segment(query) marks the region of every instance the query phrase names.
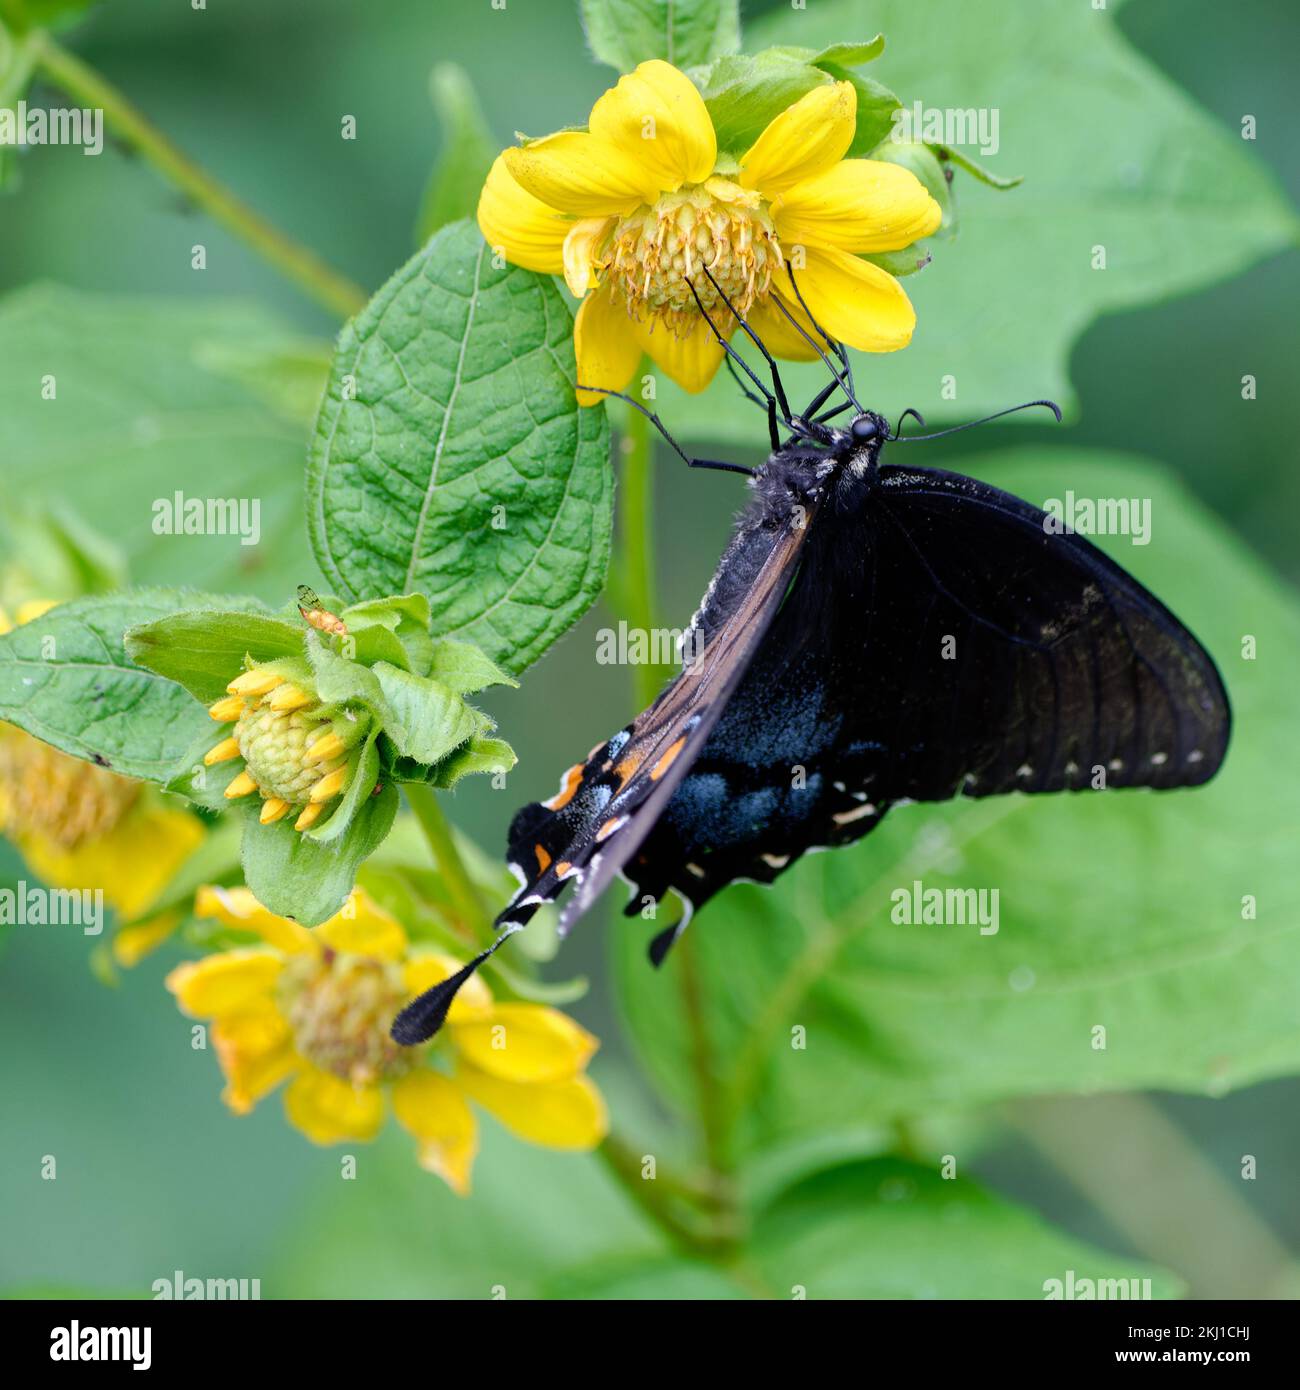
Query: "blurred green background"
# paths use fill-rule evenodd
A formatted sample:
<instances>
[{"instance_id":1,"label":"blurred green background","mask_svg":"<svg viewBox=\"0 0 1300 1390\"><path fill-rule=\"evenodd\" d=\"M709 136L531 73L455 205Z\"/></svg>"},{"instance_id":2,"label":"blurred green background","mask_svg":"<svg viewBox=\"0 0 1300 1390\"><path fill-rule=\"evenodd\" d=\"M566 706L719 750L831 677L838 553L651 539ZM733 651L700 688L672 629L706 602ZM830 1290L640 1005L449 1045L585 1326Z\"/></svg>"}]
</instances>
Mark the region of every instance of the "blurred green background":
<instances>
[{"instance_id":1,"label":"blurred green background","mask_svg":"<svg viewBox=\"0 0 1300 1390\"><path fill-rule=\"evenodd\" d=\"M211 1054L198 1053L159 982L176 954L166 950L109 990L86 967L89 942L49 930L12 933L0 962L0 1286L138 1291L181 1268L196 1275L262 1277L264 1295L487 1294L504 1262L521 1293L619 1288L620 1269L599 1262L660 1251L593 1163L546 1154L520 1175L514 1147L488 1124L476 1196L460 1206L433 1178L416 1172L403 1135L387 1135L362 1159L361 1178L339 1182L337 1151L315 1150L284 1124L277 1101L231 1118L220 1104ZM495 134L505 144L517 126L539 133L580 119L612 75L586 57L575 6L512 0L508 10L376 0L231 0L194 13L184 5L121 0L94 10L70 41L178 143L273 221L369 290L411 253L422 192L442 139L427 95L432 64L442 59L470 72ZM1011 445L1069 442L1162 460L1280 573L1300 577L1293 521L1300 505L1294 306L1300 300L1300 256L1271 256L1245 274L1177 300L1100 319L1073 352L1071 374L1081 408L1067 435L1026 424L988 428L936 447L926 461L961 469L963 458ZM1064 1102L1023 1108L1008 1127L985 1127L977 1174L1066 1231L1121 1253L1173 1263L1195 1292L1256 1294L1271 1286L1277 1261L1299 1248L1300 1081L1273 1081L1212 1101L1182 1095L1133 1111L1126 1102ZM219 227L185 207L146 165L112 148L100 159L36 149L21 160L21 186L0 199L0 293L45 281L92 290L266 305L290 331L327 338L331 320ZM1292 57L1300 44L1300 11L1289 0L1130 0L1118 23L1130 42L1233 132L1246 111L1259 118L1256 150L1294 199L1300 189ZM522 689L489 703L522 757L507 794L480 784L458 791L453 814L492 853L514 805L551 790L558 768L624 721L630 712L626 672L591 666L594 629L610 620L597 610L529 675ZM661 597L675 623L687 618L714 564L739 496L733 478L691 474L662 457L658 498ZM565 972L587 971L598 982L574 1013L608 1041L594 1070L616 1109L650 1131L664 1122L632 1080L604 983L613 904L565 947ZM206 583L205 567L230 562L147 531L158 478L90 519L131 555L137 576ZM274 576L315 577L295 511L302 453L286 425L282 448L259 440L256 467L280 470L279 553L270 558ZM1155 1253L1141 1214L1085 1190L1089 1168L1155 1200L1171 1181L1180 1186L1184 1225ZM65 441L59 468L33 479L0 415L0 501L48 488L76 505L76 441ZM237 429L212 455L209 466L224 478L244 476L251 464ZM41 302L9 324L8 361L21 360L40 329ZM686 1295L715 1293L705 1272L647 1287ZM986 199L1014 198L961 184L963 209L975 221ZM36 1180L41 1154L59 1156L59 1181ZM1258 1179L1236 1182L1241 1154L1258 1154ZM567 1270L598 1261L584 1286L566 1285ZM342 114L355 114L361 138L337 138ZM207 245L208 270L190 270L190 245ZM1258 376L1259 400L1239 397L1244 372ZM245 572L261 585L266 557ZM745 6L746 21L778 6Z\"/></svg>"}]
</instances>

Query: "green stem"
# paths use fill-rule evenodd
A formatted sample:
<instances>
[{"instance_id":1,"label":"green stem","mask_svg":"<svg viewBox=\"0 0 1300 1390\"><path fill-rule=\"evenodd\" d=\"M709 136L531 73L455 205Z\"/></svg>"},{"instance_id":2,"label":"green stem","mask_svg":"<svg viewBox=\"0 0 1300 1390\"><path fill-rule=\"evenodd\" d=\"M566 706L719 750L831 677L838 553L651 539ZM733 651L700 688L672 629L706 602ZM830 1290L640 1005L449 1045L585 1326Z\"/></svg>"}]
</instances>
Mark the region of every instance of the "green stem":
<instances>
[{"instance_id":1,"label":"green stem","mask_svg":"<svg viewBox=\"0 0 1300 1390\"><path fill-rule=\"evenodd\" d=\"M404 790L408 803L416 816L435 859L437 868L450 892L460 915L478 941L489 941L493 935L492 916L469 872L456 844L453 831L433 790L421 784L406 784Z\"/></svg>"},{"instance_id":2,"label":"green stem","mask_svg":"<svg viewBox=\"0 0 1300 1390\"><path fill-rule=\"evenodd\" d=\"M719 1244L712 1236L699 1230L679 1212L673 1201L677 1186L657 1179L645 1179L642 1170L642 1159L626 1141L611 1131L597 1151L609 1172L627 1194L649 1219L661 1229L673 1244L691 1253L712 1256L718 1254Z\"/></svg>"},{"instance_id":3,"label":"green stem","mask_svg":"<svg viewBox=\"0 0 1300 1390\"><path fill-rule=\"evenodd\" d=\"M107 126L180 190L331 313L346 318L358 312L368 299L360 288L328 266L315 253L290 239L187 157L140 112L119 90L42 30L30 35L39 69L52 82L83 106L102 109Z\"/></svg>"},{"instance_id":4,"label":"green stem","mask_svg":"<svg viewBox=\"0 0 1300 1390\"><path fill-rule=\"evenodd\" d=\"M649 422L640 412L628 409L622 444L623 463L620 476L618 550L620 559L614 585L616 600L629 627L649 635L656 626L653 464ZM659 666L643 662L632 669L638 705L647 707L657 696L666 672Z\"/></svg>"}]
</instances>

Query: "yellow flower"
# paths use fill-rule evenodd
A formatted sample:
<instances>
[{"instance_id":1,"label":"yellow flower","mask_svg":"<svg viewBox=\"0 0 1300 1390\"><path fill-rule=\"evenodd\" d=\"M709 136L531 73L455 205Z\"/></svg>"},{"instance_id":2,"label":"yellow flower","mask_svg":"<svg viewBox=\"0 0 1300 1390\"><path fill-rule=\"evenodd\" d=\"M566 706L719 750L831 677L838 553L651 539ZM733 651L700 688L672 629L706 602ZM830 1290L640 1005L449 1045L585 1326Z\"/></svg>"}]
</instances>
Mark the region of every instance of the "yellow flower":
<instances>
[{"instance_id":1,"label":"yellow flower","mask_svg":"<svg viewBox=\"0 0 1300 1390\"><path fill-rule=\"evenodd\" d=\"M65 754L11 725L0 723L0 830L22 853L30 869L52 888L102 888L105 900L128 923L142 916L153 905L185 859L199 846L204 834L200 821L144 784ZM177 925L172 913L124 929L162 938ZM35 600L16 609L16 625L36 620L54 604ZM15 626L0 609L0 633Z\"/></svg>"},{"instance_id":2,"label":"yellow flower","mask_svg":"<svg viewBox=\"0 0 1300 1390\"><path fill-rule=\"evenodd\" d=\"M913 173L891 162L844 158L856 131L856 92L849 82L827 81L774 118L739 160L719 156L713 123L699 91L683 73L662 60L650 60L623 78L595 103L587 131L567 131L502 152L489 172L478 207L478 223L488 243L520 267L564 275L573 293L583 298L574 328L579 383L621 391L633 375L643 351L687 391L698 392L713 378L724 353L700 314L692 288L726 337L737 327L702 268L706 266L725 296L777 356L808 361L815 352L774 304L778 300L808 328L795 296L796 285L813 317L833 336L862 351L891 352L909 343L916 314L898 280L860 255L901 249L937 230L942 211ZM583 405L602 399L591 391L578 393Z\"/></svg>"},{"instance_id":3,"label":"yellow flower","mask_svg":"<svg viewBox=\"0 0 1300 1390\"><path fill-rule=\"evenodd\" d=\"M260 819L263 824L275 822L295 811L295 829L302 831L310 827L344 789L348 773L348 752L363 731L359 723L322 705L313 693L291 682L272 667L254 664L227 685L227 694L209 707L211 718L234 727L204 755L208 767L242 757L245 765L224 790L225 798L237 799L258 791L263 801Z\"/></svg>"},{"instance_id":4,"label":"yellow flower","mask_svg":"<svg viewBox=\"0 0 1300 1390\"><path fill-rule=\"evenodd\" d=\"M412 946L401 924L357 888L339 913L312 931L265 910L248 889L201 888L196 897L196 914L257 935L265 945L228 951L177 967L165 982L186 1014L212 1020L212 1040L227 1084L222 1097L235 1113L245 1113L283 1081L286 1116L313 1142L324 1144L373 1139L382 1126L388 1098L398 1121L416 1138L420 1163L465 1196L478 1143L471 1098L523 1139L554 1149L587 1150L599 1144L608 1129L604 1101L585 1071L598 1041L567 1016L548 1007L525 1003L496 1003L487 984L475 976L460 990L438 1039L421 1047L401 1048L388 1037L392 1020L403 1003L459 970L463 961Z\"/></svg>"}]
</instances>

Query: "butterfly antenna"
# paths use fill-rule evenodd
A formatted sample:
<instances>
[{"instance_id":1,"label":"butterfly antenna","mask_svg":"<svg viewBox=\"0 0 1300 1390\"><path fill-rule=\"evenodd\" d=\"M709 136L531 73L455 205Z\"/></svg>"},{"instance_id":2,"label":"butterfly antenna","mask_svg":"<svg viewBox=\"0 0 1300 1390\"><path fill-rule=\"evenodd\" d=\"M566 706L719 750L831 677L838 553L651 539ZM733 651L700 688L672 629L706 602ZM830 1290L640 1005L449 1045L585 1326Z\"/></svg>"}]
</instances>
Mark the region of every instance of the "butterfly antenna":
<instances>
[{"instance_id":1,"label":"butterfly antenna","mask_svg":"<svg viewBox=\"0 0 1300 1390\"><path fill-rule=\"evenodd\" d=\"M1045 399L1028 402L997 412L986 417L925 435L896 436L894 442L920 442L937 438L978 426L1017 412L1031 408L1042 407L1050 409L1053 413L1058 424L1062 422L1062 412L1055 402Z\"/></svg>"},{"instance_id":2,"label":"butterfly antenna","mask_svg":"<svg viewBox=\"0 0 1300 1390\"><path fill-rule=\"evenodd\" d=\"M513 925L504 929L492 945L455 973L420 995L397 1014L390 1029L390 1037L401 1046L413 1046L426 1042L435 1035L442 1026L458 992L485 961L513 935L522 929L522 925Z\"/></svg>"},{"instance_id":3,"label":"butterfly antenna","mask_svg":"<svg viewBox=\"0 0 1300 1390\"><path fill-rule=\"evenodd\" d=\"M903 423L909 416L913 418L924 428L926 423L923 416L913 408L906 408L899 416L895 423L893 434L887 437L887 442L894 442L901 438L901 431Z\"/></svg>"},{"instance_id":4,"label":"butterfly antenna","mask_svg":"<svg viewBox=\"0 0 1300 1390\"><path fill-rule=\"evenodd\" d=\"M718 471L736 472L748 476L753 476L754 470L742 465L693 457L686 453L671 434L658 416L626 393L607 388L578 384L575 389L618 398L639 412L656 427L669 445L690 467Z\"/></svg>"}]
</instances>

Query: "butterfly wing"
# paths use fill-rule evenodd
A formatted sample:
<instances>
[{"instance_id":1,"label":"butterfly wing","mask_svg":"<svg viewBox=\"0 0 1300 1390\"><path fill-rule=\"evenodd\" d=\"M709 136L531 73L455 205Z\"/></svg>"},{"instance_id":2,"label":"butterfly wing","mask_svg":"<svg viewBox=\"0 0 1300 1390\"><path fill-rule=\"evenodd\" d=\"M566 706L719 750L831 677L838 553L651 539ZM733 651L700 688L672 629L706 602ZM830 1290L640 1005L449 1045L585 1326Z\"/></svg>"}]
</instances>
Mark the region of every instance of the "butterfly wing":
<instances>
[{"instance_id":1,"label":"butterfly wing","mask_svg":"<svg viewBox=\"0 0 1300 1390\"><path fill-rule=\"evenodd\" d=\"M632 723L564 774L559 792L548 801L523 807L509 829L508 859L522 886L496 920L501 927L525 923L542 903L556 897L570 879L578 885L560 920L563 933L595 900L648 833L709 736L744 675L788 589L820 502L813 496L780 512L759 503L743 520L722 559L715 578L687 634L686 649L693 657L655 702Z\"/></svg>"},{"instance_id":2,"label":"butterfly wing","mask_svg":"<svg viewBox=\"0 0 1300 1390\"><path fill-rule=\"evenodd\" d=\"M1223 762L1231 721L1226 693L1212 659L1181 623L1141 585L1082 536L1056 532L1040 509L984 483L943 471L884 467L869 487L830 506L810 540L796 584L716 727L627 869L639 901L674 888L696 907L737 877L769 883L810 848L844 844L864 836L898 801L1111 787L1177 788L1205 782Z\"/></svg>"}]
</instances>

